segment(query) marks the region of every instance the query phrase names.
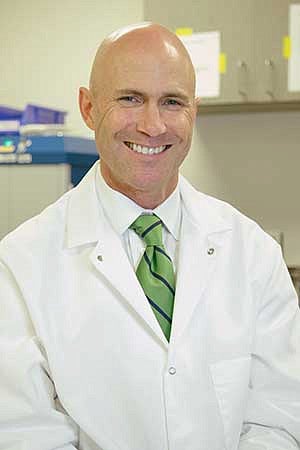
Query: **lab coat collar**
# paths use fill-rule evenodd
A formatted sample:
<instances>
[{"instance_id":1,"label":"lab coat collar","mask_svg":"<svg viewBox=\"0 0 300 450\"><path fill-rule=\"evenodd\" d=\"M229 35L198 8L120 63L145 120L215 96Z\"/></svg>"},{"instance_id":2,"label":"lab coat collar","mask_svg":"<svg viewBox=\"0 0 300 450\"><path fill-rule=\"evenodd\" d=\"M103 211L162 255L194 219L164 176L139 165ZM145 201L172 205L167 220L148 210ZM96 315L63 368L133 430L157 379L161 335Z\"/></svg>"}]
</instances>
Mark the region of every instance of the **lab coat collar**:
<instances>
[{"instance_id":1,"label":"lab coat collar","mask_svg":"<svg viewBox=\"0 0 300 450\"><path fill-rule=\"evenodd\" d=\"M97 161L88 172L77 186L70 193L66 219L66 237L67 247L71 248L82 245L97 242L101 235L101 228L103 225L104 214L96 195L95 178L96 174L99 169L99 161Z\"/></svg>"},{"instance_id":2,"label":"lab coat collar","mask_svg":"<svg viewBox=\"0 0 300 450\"><path fill-rule=\"evenodd\" d=\"M106 217L100 203L97 199L95 178L99 169L99 161L97 161L85 176L76 188L69 193L69 202L66 223L66 232L67 246L70 248L94 242L98 242L108 224ZM196 191L182 175L180 175L180 194L184 210L188 216L190 221L196 226L200 236L205 236L231 229L231 224L218 212L223 208L217 208L215 202L224 203L217 200L213 199L213 205L211 197Z\"/></svg>"},{"instance_id":3,"label":"lab coat collar","mask_svg":"<svg viewBox=\"0 0 300 450\"><path fill-rule=\"evenodd\" d=\"M224 215L224 208L222 208L224 202L211 197L196 190L193 187L181 174L180 176L180 193L184 212L185 210L185 215L192 224L196 227L199 238L220 233L221 232L232 229L232 225Z\"/></svg>"}]
</instances>

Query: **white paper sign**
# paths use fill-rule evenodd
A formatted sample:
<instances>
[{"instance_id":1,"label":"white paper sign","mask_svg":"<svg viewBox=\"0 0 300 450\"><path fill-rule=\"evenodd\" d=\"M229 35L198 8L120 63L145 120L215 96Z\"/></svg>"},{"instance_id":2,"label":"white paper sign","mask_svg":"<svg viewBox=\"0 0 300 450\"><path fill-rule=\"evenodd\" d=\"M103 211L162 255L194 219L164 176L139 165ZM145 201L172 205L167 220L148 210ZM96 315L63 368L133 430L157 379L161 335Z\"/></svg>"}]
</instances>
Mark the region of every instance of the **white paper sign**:
<instances>
[{"instance_id":1,"label":"white paper sign","mask_svg":"<svg viewBox=\"0 0 300 450\"><path fill-rule=\"evenodd\" d=\"M220 44L220 32L217 31L213 32L196 33L186 36L179 36L189 53L196 72L196 95L200 97L218 97L220 94L220 75L219 66Z\"/></svg>"},{"instance_id":2,"label":"white paper sign","mask_svg":"<svg viewBox=\"0 0 300 450\"><path fill-rule=\"evenodd\" d=\"M289 12L289 30L291 42L291 55L288 61L288 91L293 92L300 91L300 4L291 4Z\"/></svg>"}]
</instances>

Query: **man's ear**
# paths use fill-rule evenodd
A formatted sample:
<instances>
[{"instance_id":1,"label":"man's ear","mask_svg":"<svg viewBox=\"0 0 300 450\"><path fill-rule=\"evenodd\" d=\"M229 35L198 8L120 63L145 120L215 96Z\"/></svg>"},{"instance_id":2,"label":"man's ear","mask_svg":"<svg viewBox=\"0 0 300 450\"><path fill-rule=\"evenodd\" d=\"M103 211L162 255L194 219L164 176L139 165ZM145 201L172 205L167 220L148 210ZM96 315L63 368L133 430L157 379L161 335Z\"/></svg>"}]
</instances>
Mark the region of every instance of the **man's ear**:
<instances>
[{"instance_id":1,"label":"man's ear","mask_svg":"<svg viewBox=\"0 0 300 450\"><path fill-rule=\"evenodd\" d=\"M85 123L91 130L95 131L95 125L93 116L92 111L93 107L92 98L91 92L86 88L84 87L80 87L79 92L79 105L81 114L83 119Z\"/></svg>"}]
</instances>

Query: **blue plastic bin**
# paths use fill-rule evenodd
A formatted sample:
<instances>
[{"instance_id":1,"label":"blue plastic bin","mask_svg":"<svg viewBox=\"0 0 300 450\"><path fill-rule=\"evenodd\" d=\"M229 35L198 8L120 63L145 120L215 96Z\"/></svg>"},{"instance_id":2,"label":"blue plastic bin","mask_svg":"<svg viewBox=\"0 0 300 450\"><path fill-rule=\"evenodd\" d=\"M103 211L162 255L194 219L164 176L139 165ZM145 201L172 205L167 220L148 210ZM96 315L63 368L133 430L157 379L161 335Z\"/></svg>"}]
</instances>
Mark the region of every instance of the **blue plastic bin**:
<instances>
[{"instance_id":1,"label":"blue plastic bin","mask_svg":"<svg viewBox=\"0 0 300 450\"><path fill-rule=\"evenodd\" d=\"M0 106L0 120L17 120L21 119L22 116L24 111L16 109L4 106Z\"/></svg>"},{"instance_id":2,"label":"blue plastic bin","mask_svg":"<svg viewBox=\"0 0 300 450\"><path fill-rule=\"evenodd\" d=\"M27 104L22 116L21 121L21 125L32 124L65 124L65 117L68 112L48 108L35 105L31 104Z\"/></svg>"}]
</instances>

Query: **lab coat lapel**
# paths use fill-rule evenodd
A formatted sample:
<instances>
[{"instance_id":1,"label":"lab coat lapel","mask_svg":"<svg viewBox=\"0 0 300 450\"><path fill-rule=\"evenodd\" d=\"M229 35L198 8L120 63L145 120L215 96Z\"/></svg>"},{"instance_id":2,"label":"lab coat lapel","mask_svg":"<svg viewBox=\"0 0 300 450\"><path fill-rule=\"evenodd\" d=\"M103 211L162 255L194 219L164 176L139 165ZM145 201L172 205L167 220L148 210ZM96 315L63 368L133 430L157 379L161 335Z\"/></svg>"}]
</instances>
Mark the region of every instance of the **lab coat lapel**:
<instances>
[{"instance_id":1,"label":"lab coat lapel","mask_svg":"<svg viewBox=\"0 0 300 450\"><path fill-rule=\"evenodd\" d=\"M211 205L210 198L196 191L181 177L181 193L183 209L181 231L179 246L179 256L176 289L175 303L173 316L172 331L172 340L180 337L188 325L193 315L194 310L203 297L204 292L213 277L217 262L220 257L222 247L228 238L231 227L215 212L215 207Z\"/></svg>"},{"instance_id":2,"label":"lab coat lapel","mask_svg":"<svg viewBox=\"0 0 300 450\"><path fill-rule=\"evenodd\" d=\"M105 231L91 255L91 260L94 266L110 284L112 290L117 290L126 302L127 301L133 310L133 313L137 313L144 322L150 327L152 331L162 342L166 347L168 343L160 327L146 298L134 271L123 248L120 238L116 235L112 229L107 227Z\"/></svg>"},{"instance_id":3,"label":"lab coat lapel","mask_svg":"<svg viewBox=\"0 0 300 450\"><path fill-rule=\"evenodd\" d=\"M179 247L179 257L176 290L174 313L173 317L172 332L178 338L187 326L193 314L194 309L201 298L203 292L213 273L216 261L215 252L211 253L214 247L210 246L209 239L203 236L199 236L199 231L197 226L186 217L183 219L181 237Z\"/></svg>"},{"instance_id":4,"label":"lab coat lapel","mask_svg":"<svg viewBox=\"0 0 300 450\"><path fill-rule=\"evenodd\" d=\"M143 321L161 341L166 348L168 343L158 323L139 283L121 242L120 238L114 231L106 218L96 193L95 182L96 171L100 169L97 162L90 170L78 186L69 193L69 203L66 221L66 245L69 249L85 245L96 245L90 256L92 264L99 273L111 286L111 292L117 292L122 296L123 300L128 302L132 309L132 313L137 313Z\"/></svg>"}]
</instances>

